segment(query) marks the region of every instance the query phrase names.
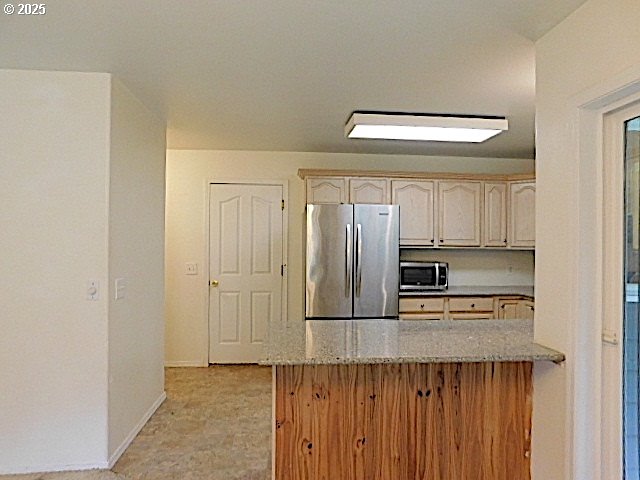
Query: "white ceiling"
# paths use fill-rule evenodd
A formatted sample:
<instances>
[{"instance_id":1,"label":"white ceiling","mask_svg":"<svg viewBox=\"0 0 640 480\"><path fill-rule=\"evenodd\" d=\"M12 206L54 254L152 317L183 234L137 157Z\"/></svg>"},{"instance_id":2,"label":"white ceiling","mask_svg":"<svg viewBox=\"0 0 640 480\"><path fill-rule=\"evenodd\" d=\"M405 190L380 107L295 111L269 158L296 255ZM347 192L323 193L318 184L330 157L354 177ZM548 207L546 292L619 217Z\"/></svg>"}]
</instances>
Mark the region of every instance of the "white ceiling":
<instances>
[{"instance_id":1,"label":"white ceiling","mask_svg":"<svg viewBox=\"0 0 640 480\"><path fill-rule=\"evenodd\" d=\"M46 14L38 17L0 14L0 68L113 72L140 98L167 118L169 148L388 153L532 158L534 153L534 42L586 0L147 0L59 0L46 3ZM389 142L344 139L343 125L353 110L369 110L507 116L510 130L480 145L460 145L445 143Z\"/></svg>"}]
</instances>

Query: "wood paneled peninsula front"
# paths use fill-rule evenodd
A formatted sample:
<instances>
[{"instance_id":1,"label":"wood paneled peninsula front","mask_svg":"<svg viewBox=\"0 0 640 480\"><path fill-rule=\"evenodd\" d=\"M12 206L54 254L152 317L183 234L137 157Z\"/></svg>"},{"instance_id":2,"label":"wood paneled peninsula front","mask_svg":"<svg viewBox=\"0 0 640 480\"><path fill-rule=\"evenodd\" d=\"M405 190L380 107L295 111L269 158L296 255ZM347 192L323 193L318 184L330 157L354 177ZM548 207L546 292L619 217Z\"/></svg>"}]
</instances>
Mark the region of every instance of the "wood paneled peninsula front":
<instances>
[{"instance_id":1,"label":"wood paneled peninsula front","mask_svg":"<svg viewBox=\"0 0 640 480\"><path fill-rule=\"evenodd\" d=\"M286 326L275 326L270 330L263 364L273 365L274 375L274 478L280 480L370 480L413 479L458 480L478 479L495 480L530 479L530 443L532 387L532 365L534 361L562 362L565 355L533 342L532 322L527 320L466 320L427 322L370 319L297 321Z\"/></svg>"}]
</instances>

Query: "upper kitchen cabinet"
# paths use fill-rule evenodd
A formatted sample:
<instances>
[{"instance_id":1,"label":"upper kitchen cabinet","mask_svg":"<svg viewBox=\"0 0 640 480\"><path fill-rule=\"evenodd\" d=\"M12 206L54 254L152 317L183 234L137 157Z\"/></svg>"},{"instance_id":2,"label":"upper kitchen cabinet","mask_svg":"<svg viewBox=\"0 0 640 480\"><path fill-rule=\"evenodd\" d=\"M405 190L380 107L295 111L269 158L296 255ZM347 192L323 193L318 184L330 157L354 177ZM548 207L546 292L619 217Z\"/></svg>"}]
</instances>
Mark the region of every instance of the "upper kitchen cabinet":
<instances>
[{"instance_id":1,"label":"upper kitchen cabinet","mask_svg":"<svg viewBox=\"0 0 640 480\"><path fill-rule=\"evenodd\" d=\"M484 245L490 247L507 247L507 182L497 182L495 183L485 182L484 187Z\"/></svg>"},{"instance_id":2,"label":"upper kitchen cabinet","mask_svg":"<svg viewBox=\"0 0 640 480\"><path fill-rule=\"evenodd\" d=\"M313 177L306 180L306 203L310 204L333 203L347 203L347 179L343 177Z\"/></svg>"},{"instance_id":3,"label":"upper kitchen cabinet","mask_svg":"<svg viewBox=\"0 0 640 480\"><path fill-rule=\"evenodd\" d=\"M400 245L407 247L445 248L535 249L535 179L533 174L517 174L513 175L407 172L354 171L348 170L301 170L297 173L306 183L306 203L400 204Z\"/></svg>"},{"instance_id":4,"label":"upper kitchen cabinet","mask_svg":"<svg viewBox=\"0 0 640 480\"><path fill-rule=\"evenodd\" d=\"M410 246L433 246L435 237L435 187L436 183L432 181L419 181L391 180L391 191L392 203L400 206L400 244Z\"/></svg>"},{"instance_id":5,"label":"upper kitchen cabinet","mask_svg":"<svg viewBox=\"0 0 640 480\"><path fill-rule=\"evenodd\" d=\"M439 246L460 246L479 247L481 243L481 204L482 182L439 181L438 188L439 216L438 221L439 229Z\"/></svg>"},{"instance_id":6,"label":"upper kitchen cabinet","mask_svg":"<svg viewBox=\"0 0 640 480\"><path fill-rule=\"evenodd\" d=\"M512 182L510 185L510 230L509 234L511 247L521 248L535 248L535 183L528 181L526 182Z\"/></svg>"},{"instance_id":7,"label":"upper kitchen cabinet","mask_svg":"<svg viewBox=\"0 0 640 480\"><path fill-rule=\"evenodd\" d=\"M358 204L390 204L389 186L389 180L382 178L351 178L349 181L349 203Z\"/></svg>"}]
</instances>

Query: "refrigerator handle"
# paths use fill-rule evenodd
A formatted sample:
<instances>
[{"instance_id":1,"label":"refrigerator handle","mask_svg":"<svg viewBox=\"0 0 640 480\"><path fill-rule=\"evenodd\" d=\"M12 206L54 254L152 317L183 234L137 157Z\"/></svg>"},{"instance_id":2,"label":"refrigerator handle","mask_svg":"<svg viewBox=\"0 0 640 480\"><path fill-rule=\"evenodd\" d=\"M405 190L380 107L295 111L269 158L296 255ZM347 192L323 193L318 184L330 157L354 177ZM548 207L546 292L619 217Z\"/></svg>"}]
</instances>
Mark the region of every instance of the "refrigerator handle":
<instances>
[{"instance_id":1,"label":"refrigerator handle","mask_svg":"<svg viewBox=\"0 0 640 480\"><path fill-rule=\"evenodd\" d=\"M351 293L351 283L353 262L352 247L351 228L351 224L346 224L346 236L345 269L345 297L350 297Z\"/></svg>"},{"instance_id":2,"label":"refrigerator handle","mask_svg":"<svg viewBox=\"0 0 640 480\"><path fill-rule=\"evenodd\" d=\"M355 260L356 266L355 295L359 298L361 290L362 272L362 237L361 224L357 224L356 229L356 253Z\"/></svg>"}]
</instances>

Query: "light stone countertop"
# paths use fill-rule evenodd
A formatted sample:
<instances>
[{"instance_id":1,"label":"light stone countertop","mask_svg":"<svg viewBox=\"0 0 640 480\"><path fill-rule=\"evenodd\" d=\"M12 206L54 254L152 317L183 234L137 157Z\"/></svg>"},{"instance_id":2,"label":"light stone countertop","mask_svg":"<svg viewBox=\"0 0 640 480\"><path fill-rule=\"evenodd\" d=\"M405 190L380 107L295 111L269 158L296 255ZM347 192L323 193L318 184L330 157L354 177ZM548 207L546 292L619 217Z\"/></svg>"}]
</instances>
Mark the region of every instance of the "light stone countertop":
<instances>
[{"instance_id":1,"label":"light stone countertop","mask_svg":"<svg viewBox=\"0 0 640 480\"><path fill-rule=\"evenodd\" d=\"M401 291L399 296L488 296L514 295L534 298L534 286L451 286L446 290L436 290L421 292L415 292Z\"/></svg>"},{"instance_id":2,"label":"light stone countertop","mask_svg":"<svg viewBox=\"0 0 640 480\"><path fill-rule=\"evenodd\" d=\"M264 346L264 356L260 363L266 365L416 363L496 362L519 361L542 361L563 362L564 354L533 342L533 322L529 320L467 320L443 321L367 319L363 320L314 320L300 321L287 327L275 326L270 329L269 339Z\"/></svg>"}]
</instances>

